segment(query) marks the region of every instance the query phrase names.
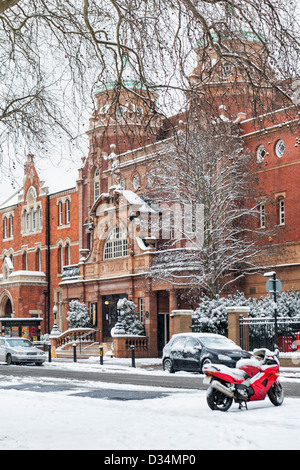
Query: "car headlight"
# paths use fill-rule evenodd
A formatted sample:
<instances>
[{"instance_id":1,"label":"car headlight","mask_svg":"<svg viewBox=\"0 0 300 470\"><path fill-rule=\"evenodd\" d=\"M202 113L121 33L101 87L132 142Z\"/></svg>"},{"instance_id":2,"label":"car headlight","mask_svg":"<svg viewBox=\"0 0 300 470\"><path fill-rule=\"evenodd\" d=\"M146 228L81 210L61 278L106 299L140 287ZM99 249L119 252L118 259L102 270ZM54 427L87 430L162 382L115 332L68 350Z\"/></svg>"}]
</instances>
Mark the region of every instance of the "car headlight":
<instances>
[{"instance_id":1,"label":"car headlight","mask_svg":"<svg viewBox=\"0 0 300 470\"><path fill-rule=\"evenodd\" d=\"M220 360L224 360L222 361L226 360L224 361L230 361L231 359L232 358L226 355L220 354L219 353L218 358Z\"/></svg>"}]
</instances>

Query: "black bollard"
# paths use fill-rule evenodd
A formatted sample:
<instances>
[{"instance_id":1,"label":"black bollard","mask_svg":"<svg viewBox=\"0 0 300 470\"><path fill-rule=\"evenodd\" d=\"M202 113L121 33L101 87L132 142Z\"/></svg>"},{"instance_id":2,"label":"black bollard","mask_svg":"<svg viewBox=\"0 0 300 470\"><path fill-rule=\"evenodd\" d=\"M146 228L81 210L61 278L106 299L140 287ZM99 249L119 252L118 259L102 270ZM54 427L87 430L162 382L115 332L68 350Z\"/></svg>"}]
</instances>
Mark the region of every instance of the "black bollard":
<instances>
[{"instance_id":1,"label":"black bollard","mask_svg":"<svg viewBox=\"0 0 300 470\"><path fill-rule=\"evenodd\" d=\"M73 361L76 362L77 362L77 357L76 344L73 344Z\"/></svg>"},{"instance_id":2,"label":"black bollard","mask_svg":"<svg viewBox=\"0 0 300 470\"><path fill-rule=\"evenodd\" d=\"M132 366L133 368L137 367L135 365L135 346L133 345L130 346L131 350L132 362Z\"/></svg>"},{"instance_id":3,"label":"black bollard","mask_svg":"<svg viewBox=\"0 0 300 470\"><path fill-rule=\"evenodd\" d=\"M48 347L48 360L50 363L52 359L51 348L51 344L49 344Z\"/></svg>"},{"instance_id":4,"label":"black bollard","mask_svg":"<svg viewBox=\"0 0 300 470\"><path fill-rule=\"evenodd\" d=\"M100 365L103 365L103 346L98 347L100 348Z\"/></svg>"}]
</instances>

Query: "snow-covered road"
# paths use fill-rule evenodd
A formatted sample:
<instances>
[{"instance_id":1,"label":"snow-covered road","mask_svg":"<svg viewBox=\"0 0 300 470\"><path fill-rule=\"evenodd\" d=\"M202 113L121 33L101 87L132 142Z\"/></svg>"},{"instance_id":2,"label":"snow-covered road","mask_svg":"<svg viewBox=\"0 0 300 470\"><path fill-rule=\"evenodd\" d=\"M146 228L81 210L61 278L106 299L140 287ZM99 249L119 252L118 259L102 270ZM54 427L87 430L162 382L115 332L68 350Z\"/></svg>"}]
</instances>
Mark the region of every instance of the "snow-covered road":
<instances>
[{"instance_id":1,"label":"snow-covered road","mask_svg":"<svg viewBox=\"0 0 300 470\"><path fill-rule=\"evenodd\" d=\"M282 407L274 407L267 398L264 402L249 403L248 410L240 410L236 404L226 413L212 412L206 404L205 391L163 389L169 394L160 398L124 401L75 396L73 390L54 388L46 392L12 389L12 385L29 379L12 378L2 379L0 386L0 406L1 410L0 433L0 449L68 449L137 450L191 450L216 449L300 449L300 399L286 398ZM96 382L82 384L78 382L76 388L77 392L90 386L90 390L109 388L115 390L141 390L141 387L130 385L115 385ZM35 379L35 384L64 383L59 379ZM158 390L153 387L143 387L142 390Z\"/></svg>"}]
</instances>

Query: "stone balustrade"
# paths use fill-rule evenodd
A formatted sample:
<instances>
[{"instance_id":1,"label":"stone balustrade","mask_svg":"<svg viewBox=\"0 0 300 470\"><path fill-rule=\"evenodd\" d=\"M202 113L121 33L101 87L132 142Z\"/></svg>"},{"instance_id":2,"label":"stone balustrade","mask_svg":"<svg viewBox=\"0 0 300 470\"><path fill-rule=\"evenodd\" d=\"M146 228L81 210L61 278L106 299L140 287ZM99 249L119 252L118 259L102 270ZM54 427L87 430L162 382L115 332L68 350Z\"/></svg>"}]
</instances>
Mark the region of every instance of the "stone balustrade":
<instances>
[{"instance_id":1,"label":"stone balustrade","mask_svg":"<svg viewBox=\"0 0 300 470\"><path fill-rule=\"evenodd\" d=\"M98 330L91 328L72 328L74 329L69 329L64 332L60 335L50 336L51 347L55 349L67 349L71 348L74 343L80 342L85 344L90 343L99 342L99 334Z\"/></svg>"},{"instance_id":2,"label":"stone balustrade","mask_svg":"<svg viewBox=\"0 0 300 470\"><path fill-rule=\"evenodd\" d=\"M144 358L149 357L148 337L144 336L133 336L117 335L113 337L113 352L115 357L120 358L131 358L131 346L134 346L135 350L135 358Z\"/></svg>"}]
</instances>

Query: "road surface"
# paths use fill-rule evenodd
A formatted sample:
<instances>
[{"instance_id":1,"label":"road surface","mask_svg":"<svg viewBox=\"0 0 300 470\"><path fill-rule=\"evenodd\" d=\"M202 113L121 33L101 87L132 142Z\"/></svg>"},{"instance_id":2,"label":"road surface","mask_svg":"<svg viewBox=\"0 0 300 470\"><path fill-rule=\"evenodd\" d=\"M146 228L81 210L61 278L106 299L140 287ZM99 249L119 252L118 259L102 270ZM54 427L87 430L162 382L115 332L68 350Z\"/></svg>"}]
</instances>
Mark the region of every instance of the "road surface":
<instances>
[{"instance_id":1,"label":"road surface","mask_svg":"<svg viewBox=\"0 0 300 470\"><path fill-rule=\"evenodd\" d=\"M9 378L22 378L22 383L19 387L30 389L31 386L36 388L35 379L39 378L39 386L40 388L42 379L48 379L48 384L44 386L44 392L53 387L81 389L84 383L99 382L114 384L157 387L157 394L165 393L167 389L188 389L203 390L207 389L207 385L203 385L203 376L199 374L189 374L185 375L179 374L170 374L164 373L160 375L151 372L150 370L146 373L125 372L111 371L107 370L103 371L99 370L92 371L74 370L63 368L59 368L28 366L8 366L4 364L0 366L0 387L2 382ZM300 397L300 378L296 379L292 374L285 373L282 382L286 397ZM55 383L50 384L49 379L61 379L59 385ZM92 393L90 389L88 393Z\"/></svg>"}]
</instances>

